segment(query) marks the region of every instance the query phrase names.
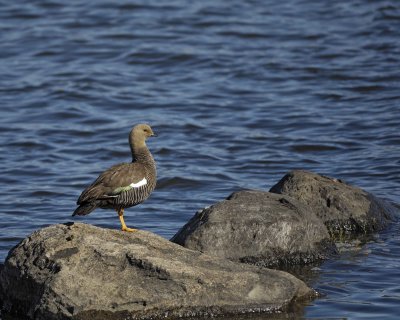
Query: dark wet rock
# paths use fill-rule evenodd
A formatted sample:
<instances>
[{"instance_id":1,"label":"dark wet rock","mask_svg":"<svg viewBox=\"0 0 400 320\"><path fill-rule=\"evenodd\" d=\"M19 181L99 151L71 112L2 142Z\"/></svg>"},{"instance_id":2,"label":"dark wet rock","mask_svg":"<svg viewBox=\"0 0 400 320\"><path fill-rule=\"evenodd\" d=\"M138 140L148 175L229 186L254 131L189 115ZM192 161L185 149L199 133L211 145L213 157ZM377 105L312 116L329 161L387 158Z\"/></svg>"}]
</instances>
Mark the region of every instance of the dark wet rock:
<instances>
[{"instance_id":1,"label":"dark wet rock","mask_svg":"<svg viewBox=\"0 0 400 320\"><path fill-rule=\"evenodd\" d=\"M26 319L114 319L171 319L184 316L228 314L247 312L272 312L286 309L296 300L310 297L314 293L303 282L288 273L236 263L187 249L149 232L142 231L127 233L76 223L67 225L54 225L40 230L25 239L10 252L0 275L0 296L4 301L4 308L8 313L22 316Z\"/></svg>"},{"instance_id":2,"label":"dark wet rock","mask_svg":"<svg viewBox=\"0 0 400 320\"><path fill-rule=\"evenodd\" d=\"M359 188L347 184L340 179L336 179L305 171L292 171L284 176L270 191L275 193L284 194L296 199L314 210L318 217L324 222L332 236L337 237L356 235L373 232L383 229L389 223L393 220L398 210L391 204Z\"/></svg>"},{"instance_id":3,"label":"dark wet rock","mask_svg":"<svg viewBox=\"0 0 400 320\"><path fill-rule=\"evenodd\" d=\"M3 308L3 299L0 293L0 319L2 319L2 315L1 317L2 311L1 311ZM4 268L4 264L0 263L0 276ZM1 278L0 280L1 282Z\"/></svg>"},{"instance_id":4,"label":"dark wet rock","mask_svg":"<svg viewBox=\"0 0 400 320\"><path fill-rule=\"evenodd\" d=\"M335 245L330 239L328 231L325 226L312 210L290 197L262 191L247 190L234 193L225 200L198 212L171 240L187 248L236 261L254 264L265 267L286 267L297 264L306 264L329 257L335 250Z\"/></svg>"}]
</instances>

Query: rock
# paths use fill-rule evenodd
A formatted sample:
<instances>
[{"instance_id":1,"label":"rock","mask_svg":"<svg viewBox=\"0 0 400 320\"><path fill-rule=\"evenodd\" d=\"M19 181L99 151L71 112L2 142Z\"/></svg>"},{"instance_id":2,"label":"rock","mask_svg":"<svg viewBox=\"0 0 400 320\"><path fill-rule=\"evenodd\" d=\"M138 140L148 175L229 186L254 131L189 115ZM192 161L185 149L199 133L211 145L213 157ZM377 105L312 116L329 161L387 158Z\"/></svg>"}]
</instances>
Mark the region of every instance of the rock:
<instances>
[{"instance_id":1,"label":"rock","mask_svg":"<svg viewBox=\"0 0 400 320\"><path fill-rule=\"evenodd\" d=\"M35 232L10 251L0 276L0 296L4 303L4 308L9 315L19 315L27 319L51 320L56 319L161 319L200 315L208 315L250 312L268 312L284 310L295 300L308 297L314 293L302 281L287 273L275 270L263 269L214 257L184 248L149 232L141 231L130 233L96 227L79 223L71 223L67 225L54 225Z\"/></svg>"},{"instance_id":2,"label":"rock","mask_svg":"<svg viewBox=\"0 0 400 320\"><path fill-rule=\"evenodd\" d=\"M1 317L2 314L3 304L3 299L1 293L0 296L0 320L2 319L2 315ZM0 263L0 276L1 274L4 269L4 264L2 263ZM1 277L0 279L0 289L1 287Z\"/></svg>"},{"instance_id":3,"label":"rock","mask_svg":"<svg viewBox=\"0 0 400 320\"><path fill-rule=\"evenodd\" d=\"M330 239L327 229L311 210L296 200L284 195L279 195L262 191L248 190L234 193L225 200L197 213L171 240L187 248L236 261L254 264L265 267L285 267L293 265L309 263L329 257L335 250L335 245Z\"/></svg>"},{"instance_id":4,"label":"rock","mask_svg":"<svg viewBox=\"0 0 400 320\"><path fill-rule=\"evenodd\" d=\"M315 211L318 217L324 222L332 236L337 237L373 232L383 229L388 223L392 221L397 210L395 207L388 203L359 188L347 184L340 179L336 179L305 171L292 171L284 176L270 191L275 193L284 194L296 199L308 206Z\"/></svg>"}]
</instances>

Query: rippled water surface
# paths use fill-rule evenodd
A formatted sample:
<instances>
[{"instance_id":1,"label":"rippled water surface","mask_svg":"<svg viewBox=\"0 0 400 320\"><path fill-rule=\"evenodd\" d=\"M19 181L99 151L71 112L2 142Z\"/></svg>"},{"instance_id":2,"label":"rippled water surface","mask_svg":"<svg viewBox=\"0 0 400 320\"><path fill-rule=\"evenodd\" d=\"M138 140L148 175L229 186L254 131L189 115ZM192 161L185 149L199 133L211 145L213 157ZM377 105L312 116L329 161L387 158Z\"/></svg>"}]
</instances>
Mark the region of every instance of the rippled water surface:
<instances>
[{"instance_id":1,"label":"rippled water surface","mask_svg":"<svg viewBox=\"0 0 400 320\"><path fill-rule=\"evenodd\" d=\"M126 221L128 225L152 231L169 239L199 209L225 198L233 191L243 188L268 189L289 170L301 168L341 178L383 197L400 203L400 3L396 1L313 1L299 0L277 1L97 1L0 1L0 261L4 260L10 248L34 230L50 224L71 221L76 200L83 188L101 172L112 164L131 160L127 137L131 126L140 122L149 122L160 137L147 142L158 164L158 188L143 205L126 210ZM310 283L325 295L300 312L304 318L367 319L397 319L400 308L400 250L399 225L394 225L365 244L344 246L340 259L329 261L311 272ZM74 220L111 228L119 228L118 218L113 211L99 210L88 216Z\"/></svg>"}]
</instances>

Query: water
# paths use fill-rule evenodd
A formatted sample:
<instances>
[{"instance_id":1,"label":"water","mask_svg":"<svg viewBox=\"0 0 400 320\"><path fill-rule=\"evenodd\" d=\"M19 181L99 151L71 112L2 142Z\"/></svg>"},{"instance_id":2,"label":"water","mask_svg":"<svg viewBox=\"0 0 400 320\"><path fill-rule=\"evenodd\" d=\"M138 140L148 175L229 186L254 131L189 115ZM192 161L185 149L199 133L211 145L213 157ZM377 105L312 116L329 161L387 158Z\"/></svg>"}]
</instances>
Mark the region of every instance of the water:
<instances>
[{"instance_id":1,"label":"water","mask_svg":"<svg viewBox=\"0 0 400 320\"><path fill-rule=\"evenodd\" d=\"M328 2L299 0L277 1L211 1L187 2L182 0L158 1L40 1L1 1L0 12L0 231L0 261L4 261L9 249L33 231L46 225L74 220L111 228L119 228L118 217L111 211L99 210L84 218L71 219L76 199L85 186L110 165L131 159L127 138L131 126L140 122L149 122L160 136L148 143L157 161L159 177L158 187L147 202L126 212L126 223L170 238L198 209L224 199L233 191L243 188L268 189L289 170L301 168L340 178L393 201L400 202L400 3L396 1L341 0ZM329 261L311 272L310 283L325 295L299 312L306 319L325 318L339 319L397 318L400 307L399 259L399 225L395 225L364 244L348 246L339 259Z\"/></svg>"}]
</instances>

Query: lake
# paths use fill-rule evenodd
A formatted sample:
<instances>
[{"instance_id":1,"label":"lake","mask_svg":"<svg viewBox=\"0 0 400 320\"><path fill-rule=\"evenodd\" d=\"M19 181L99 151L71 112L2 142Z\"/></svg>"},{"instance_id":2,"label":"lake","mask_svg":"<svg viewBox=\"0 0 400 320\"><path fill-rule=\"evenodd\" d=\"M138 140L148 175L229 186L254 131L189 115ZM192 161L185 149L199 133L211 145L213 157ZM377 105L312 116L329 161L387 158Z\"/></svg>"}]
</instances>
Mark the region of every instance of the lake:
<instances>
[{"instance_id":1,"label":"lake","mask_svg":"<svg viewBox=\"0 0 400 320\"><path fill-rule=\"evenodd\" d=\"M400 203L400 5L397 1L340 0L329 2L301 0L275 1L135 1L23 0L2 2L0 9L0 171L0 262L4 261L9 250L22 239L37 229L51 224L78 221L109 228L120 228L118 216L111 210L98 210L85 217L71 217L79 193L103 170L114 164L131 160L127 134L134 124L144 122L151 124L158 137L147 142L158 164L158 185L151 197L142 205L126 210L125 219L128 225L154 232L166 238L171 238L197 210L226 198L231 192L246 188L267 190L287 172L294 169L304 169L339 178L384 198ZM400 225L396 222L388 229L362 242L341 245L342 255L302 274L322 296L295 314L305 319L397 319L400 308Z\"/></svg>"}]
</instances>

